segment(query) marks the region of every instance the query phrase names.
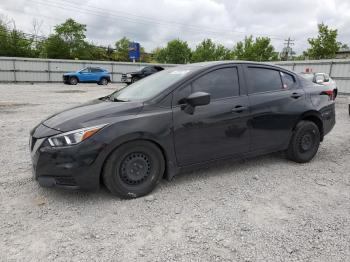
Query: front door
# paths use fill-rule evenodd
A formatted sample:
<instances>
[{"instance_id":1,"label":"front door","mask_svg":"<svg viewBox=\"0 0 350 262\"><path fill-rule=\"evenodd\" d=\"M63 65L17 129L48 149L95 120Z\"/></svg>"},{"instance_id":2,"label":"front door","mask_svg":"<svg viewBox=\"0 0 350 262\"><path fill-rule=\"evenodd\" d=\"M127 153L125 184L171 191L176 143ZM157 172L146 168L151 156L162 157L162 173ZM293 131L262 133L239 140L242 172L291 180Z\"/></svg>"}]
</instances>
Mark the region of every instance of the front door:
<instances>
[{"instance_id":1,"label":"front door","mask_svg":"<svg viewBox=\"0 0 350 262\"><path fill-rule=\"evenodd\" d=\"M249 119L249 101L246 95L240 96L239 68L235 66L226 66L205 73L176 90L173 96L173 112L174 142L177 160L180 166L185 166L211 160L218 159L230 156L238 156L248 152L249 148L250 138L247 124ZM194 113L191 115L182 110L179 101L192 93L201 91L211 94L211 101L208 105L196 107Z\"/></svg>"}]
</instances>

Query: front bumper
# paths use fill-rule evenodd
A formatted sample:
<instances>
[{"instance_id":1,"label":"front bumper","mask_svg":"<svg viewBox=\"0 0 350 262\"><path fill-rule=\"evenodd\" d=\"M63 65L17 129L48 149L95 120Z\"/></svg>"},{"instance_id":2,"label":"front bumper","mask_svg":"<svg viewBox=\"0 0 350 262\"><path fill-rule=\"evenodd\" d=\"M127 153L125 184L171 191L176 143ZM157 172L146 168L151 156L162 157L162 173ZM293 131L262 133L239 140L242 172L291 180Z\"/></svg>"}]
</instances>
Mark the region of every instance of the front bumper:
<instances>
[{"instance_id":1,"label":"front bumper","mask_svg":"<svg viewBox=\"0 0 350 262\"><path fill-rule=\"evenodd\" d=\"M63 75L62 80L63 78L63 83L66 84L70 83L69 82L69 76L65 75Z\"/></svg>"},{"instance_id":2,"label":"front bumper","mask_svg":"<svg viewBox=\"0 0 350 262\"><path fill-rule=\"evenodd\" d=\"M127 77L127 75L126 74L122 74L121 78L121 82L124 83L132 83L132 78L131 77Z\"/></svg>"},{"instance_id":3,"label":"front bumper","mask_svg":"<svg viewBox=\"0 0 350 262\"><path fill-rule=\"evenodd\" d=\"M31 134L29 143L33 169L33 175L40 185L44 187L58 187L68 189L95 190L99 189L99 178L102 165L97 160L99 154L103 149L103 144L97 143L93 139L84 141L80 144L72 146L57 148L51 147L48 142L48 136L42 137L39 135L37 130L49 132L53 129L40 125Z\"/></svg>"}]
</instances>

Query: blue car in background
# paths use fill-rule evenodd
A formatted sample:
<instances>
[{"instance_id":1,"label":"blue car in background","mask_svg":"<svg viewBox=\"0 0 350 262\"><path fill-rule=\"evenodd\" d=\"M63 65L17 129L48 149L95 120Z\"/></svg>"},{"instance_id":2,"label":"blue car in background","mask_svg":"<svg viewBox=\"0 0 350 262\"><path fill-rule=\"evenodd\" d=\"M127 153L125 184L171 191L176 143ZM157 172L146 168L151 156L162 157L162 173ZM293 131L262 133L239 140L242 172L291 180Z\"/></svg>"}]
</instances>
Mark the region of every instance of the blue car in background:
<instances>
[{"instance_id":1,"label":"blue car in background","mask_svg":"<svg viewBox=\"0 0 350 262\"><path fill-rule=\"evenodd\" d=\"M63 78L63 82L66 84L75 85L78 83L96 83L100 85L107 85L110 81L111 83L111 77L108 71L104 69L97 67L87 67L75 72L64 73Z\"/></svg>"}]
</instances>

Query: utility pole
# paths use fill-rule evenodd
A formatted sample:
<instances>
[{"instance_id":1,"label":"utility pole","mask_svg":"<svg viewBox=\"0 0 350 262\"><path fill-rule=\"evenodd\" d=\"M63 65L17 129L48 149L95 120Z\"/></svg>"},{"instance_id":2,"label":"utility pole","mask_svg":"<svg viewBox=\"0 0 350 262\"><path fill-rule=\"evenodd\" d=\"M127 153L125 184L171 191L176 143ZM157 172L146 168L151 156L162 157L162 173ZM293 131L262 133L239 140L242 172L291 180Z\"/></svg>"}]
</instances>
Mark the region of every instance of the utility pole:
<instances>
[{"instance_id":1,"label":"utility pole","mask_svg":"<svg viewBox=\"0 0 350 262\"><path fill-rule=\"evenodd\" d=\"M289 59L289 55L292 55L293 54L292 49L291 45L292 46L294 45L294 40L293 40L289 37L290 38L286 39L284 45L286 46L283 49L282 53L281 57L282 55L282 60L288 61Z\"/></svg>"}]
</instances>

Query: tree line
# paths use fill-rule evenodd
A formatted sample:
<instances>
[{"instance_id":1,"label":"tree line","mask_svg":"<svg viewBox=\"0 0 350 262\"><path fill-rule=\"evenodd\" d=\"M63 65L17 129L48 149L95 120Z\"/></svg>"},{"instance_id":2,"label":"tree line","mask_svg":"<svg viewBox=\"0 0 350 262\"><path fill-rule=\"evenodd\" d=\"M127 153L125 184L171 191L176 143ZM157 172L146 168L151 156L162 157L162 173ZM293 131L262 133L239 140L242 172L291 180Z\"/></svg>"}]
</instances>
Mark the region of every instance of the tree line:
<instances>
[{"instance_id":1,"label":"tree line","mask_svg":"<svg viewBox=\"0 0 350 262\"><path fill-rule=\"evenodd\" d=\"M0 56L25 57L62 59L99 60L122 61L130 61L128 55L130 40L125 37L115 42L114 46L105 47L99 46L87 40L86 35L86 25L77 22L70 18L63 23L59 24L54 27L54 32L47 37L42 37L35 34L27 34L0 20ZM146 53L141 45L141 56L140 61L145 62L152 62L181 64L195 62L226 60L272 61L283 59L279 52L276 51L269 37L259 37L247 36L243 40L236 43L232 48L228 48L209 39L205 39L192 50L189 46L187 42L180 39L175 39L170 41L163 47L159 47L155 49L150 53ZM323 23L318 25L318 37L308 39L309 47L302 55L291 57L295 60L314 59L328 59L335 58L337 52L342 48L348 48L348 46L337 41L338 32L337 29L332 29Z\"/></svg>"}]
</instances>

